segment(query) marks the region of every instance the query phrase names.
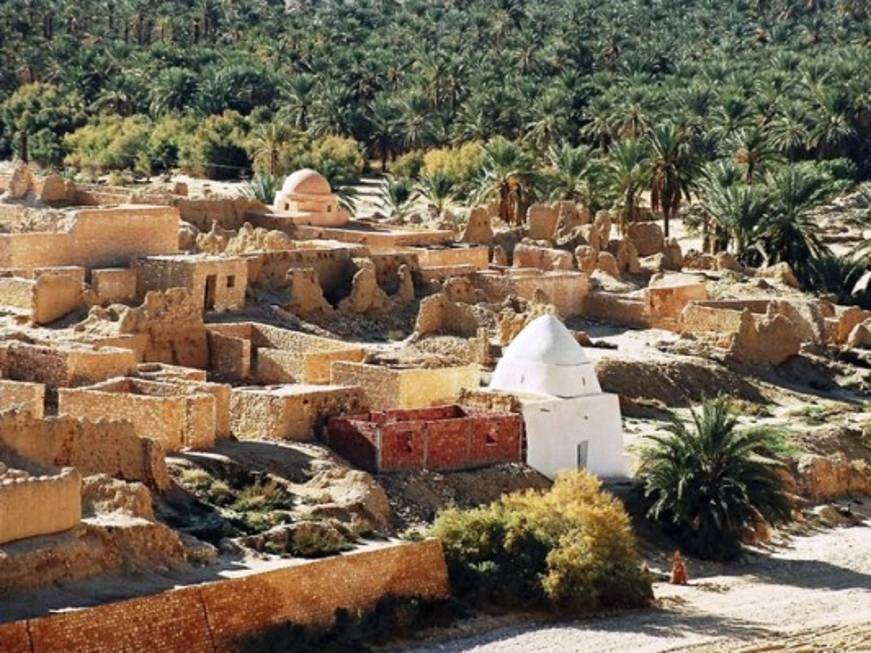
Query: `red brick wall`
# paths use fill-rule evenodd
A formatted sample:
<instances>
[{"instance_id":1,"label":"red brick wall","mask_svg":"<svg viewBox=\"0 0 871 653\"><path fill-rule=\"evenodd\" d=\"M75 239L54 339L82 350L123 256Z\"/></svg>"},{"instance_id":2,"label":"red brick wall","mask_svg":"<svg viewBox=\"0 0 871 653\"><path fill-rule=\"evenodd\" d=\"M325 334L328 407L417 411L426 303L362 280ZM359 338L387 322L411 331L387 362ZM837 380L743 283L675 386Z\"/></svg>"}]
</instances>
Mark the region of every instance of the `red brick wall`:
<instances>
[{"instance_id":1,"label":"red brick wall","mask_svg":"<svg viewBox=\"0 0 871 653\"><path fill-rule=\"evenodd\" d=\"M331 447L354 464L370 471L380 472L421 469L444 470L461 469L502 462L522 461L522 420L518 414L475 410L469 410L457 405L449 405L415 410L393 410L331 419L328 426L328 442Z\"/></svg>"},{"instance_id":2,"label":"red brick wall","mask_svg":"<svg viewBox=\"0 0 871 653\"><path fill-rule=\"evenodd\" d=\"M336 608L370 610L382 596L389 594L400 597L447 598L449 591L446 568L440 542L435 539L422 542L388 546L285 567L267 572L164 592L154 595L76 611L63 612L44 617L0 625L0 652L7 653L216 653L243 651L240 643L245 636L289 621L298 624L326 624L332 621Z\"/></svg>"}]
</instances>

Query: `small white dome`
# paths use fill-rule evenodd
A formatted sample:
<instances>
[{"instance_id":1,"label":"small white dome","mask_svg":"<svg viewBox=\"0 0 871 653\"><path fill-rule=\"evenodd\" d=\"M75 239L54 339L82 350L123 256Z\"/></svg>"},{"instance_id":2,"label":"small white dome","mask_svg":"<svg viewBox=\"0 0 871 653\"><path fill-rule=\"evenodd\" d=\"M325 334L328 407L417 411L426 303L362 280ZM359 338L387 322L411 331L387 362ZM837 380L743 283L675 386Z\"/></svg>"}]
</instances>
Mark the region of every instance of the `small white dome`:
<instances>
[{"instance_id":1,"label":"small white dome","mask_svg":"<svg viewBox=\"0 0 871 653\"><path fill-rule=\"evenodd\" d=\"M552 315L545 315L528 324L507 347L498 363L491 379L490 388L503 391L526 394L543 395L568 398L600 393L601 389L593 366L588 360L582 348L561 321Z\"/></svg>"},{"instance_id":2,"label":"small white dome","mask_svg":"<svg viewBox=\"0 0 871 653\"><path fill-rule=\"evenodd\" d=\"M282 191L287 194L296 195L316 195L329 196L331 193L331 188L326 178L316 171L311 169L305 168L294 172L286 178L282 187Z\"/></svg>"},{"instance_id":3,"label":"small white dome","mask_svg":"<svg viewBox=\"0 0 871 653\"><path fill-rule=\"evenodd\" d=\"M546 314L529 323L514 339L506 349L502 358L509 361L526 361L558 366L574 366L588 363L588 360L580 345L560 320L551 314Z\"/></svg>"}]
</instances>

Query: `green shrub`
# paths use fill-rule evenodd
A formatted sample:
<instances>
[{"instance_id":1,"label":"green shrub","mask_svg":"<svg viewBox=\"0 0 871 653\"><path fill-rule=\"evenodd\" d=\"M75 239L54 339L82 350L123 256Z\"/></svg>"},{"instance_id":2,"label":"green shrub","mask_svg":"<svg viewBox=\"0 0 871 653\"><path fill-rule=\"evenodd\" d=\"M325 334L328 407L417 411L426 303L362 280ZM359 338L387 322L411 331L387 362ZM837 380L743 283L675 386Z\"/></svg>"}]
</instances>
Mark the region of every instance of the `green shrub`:
<instances>
[{"instance_id":1,"label":"green shrub","mask_svg":"<svg viewBox=\"0 0 871 653\"><path fill-rule=\"evenodd\" d=\"M69 152L64 159L65 164L94 173L102 173L113 171L133 170L142 160L147 148L152 127L150 120L142 115L124 118L117 116L105 116L95 123L86 125L67 135L64 140Z\"/></svg>"},{"instance_id":2,"label":"green shrub","mask_svg":"<svg viewBox=\"0 0 871 653\"><path fill-rule=\"evenodd\" d=\"M219 116L210 116L202 121L194 133L188 137L181 139L179 153L180 165L191 174L212 179L235 179L250 170L250 161L245 148L247 137L247 121L238 113L229 111Z\"/></svg>"},{"instance_id":3,"label":"green shrub","mask_svg":"<svg viewBox=\"0 0 871 653\"><path fill-rule=\"evenodd\" d=\"M693 428L675 419L666 434L652 437L653 445L642 453L642 464L638 478L645 495L651 501L647 516L661 524L690 551L704 558L726 560L736 558L740 553L741 538L746 529L754 527L761 519L775 524L790 518L790 507L778 469L779 463L771 457L775 446L768 432L757 429L739 430L734 408L728 398L722 396L703 401L701 414L692 410Z\"/></svg>"},{"instance_id":4,"label":"green shrub","mask_svg":"<svg viewBox=\"0 0 871 653\"><path fill-rule=\"evenodd\" d=\"M419 150L413 150L399 156L390 166L392 174L398 178L417 179L423 170L424 164L424 153Z\"/></svg>"},{"instance_id":5,"label":"green shrub","mask_svg":"<svg viewBox=\"0 0 871 653\"><path fill-rule=\"evenodd\" d=\"M582 471L559 475L551 490L543 494L531 491L506 496L487 507L468 510L445 509L437 518L431 532L443 541L453 589L460 597L474 603L492 603L506 607L551 607L562 611L575 612L604 607L638 607L648 604L652 597L650 578L641 571L629 519L622 506L615 498L601 491L599 481Z\"/></svg>"}]
</instances>

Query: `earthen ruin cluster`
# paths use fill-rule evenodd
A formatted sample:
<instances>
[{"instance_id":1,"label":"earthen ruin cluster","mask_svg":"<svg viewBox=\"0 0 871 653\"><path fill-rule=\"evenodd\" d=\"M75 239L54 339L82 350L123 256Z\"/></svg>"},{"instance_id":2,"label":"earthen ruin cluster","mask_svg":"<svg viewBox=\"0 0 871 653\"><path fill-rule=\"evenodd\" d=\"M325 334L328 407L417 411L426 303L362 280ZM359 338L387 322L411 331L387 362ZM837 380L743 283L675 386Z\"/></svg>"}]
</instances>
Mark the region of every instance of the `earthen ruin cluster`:
<instances>
[{"instance_id":1,"label":"earthen ruin cluster","mask_svg":"<svg viewBox=\"0 0 871 653\"><path fill-rule=\"evenodd\" d=\"M0 560L0 589L22 588L34 582L9 570L43 564L39 583L67 581L132 563L120 551L139 550L135 564L145 566L156 548L179 561L196 554L191 541L155 518L150 498L173 490L165 458L180 451L209 451L222 441L265 440L324 443L355 467L373 473L420 469L451 470L525 461L549 476L566 466L625 474L617 397L602 392L584 349L596 345L585 332L564 327L578 319L626 328L655 328L678 334L684 346L709 351L740 364L775 366L807 348L871 347L871 313L798 293L789 269L744 270L731 255L685 252L650 219L618 227L615 215L565 202L530 206L523 227L501 224L493 207L475 207L451 228L425 230L353 218L340 209L324 177L308 169L290 175L270 207L246 198L189 197L184 186L145 191L78 185L58 177L35 178L24 166L0 184L6 188L0 218L0 545L77 529L104 534L102 547L71 569L62 555L40 557L29 550ZM503 358L503 349L529 329L543 346L533 359L528 345ZM113 529L104 509L126 513L125 526ZM553 441L555 423L577 431ZM746 289L742 297L722 291L732 281Z\"/></svg>"}]
</instances>

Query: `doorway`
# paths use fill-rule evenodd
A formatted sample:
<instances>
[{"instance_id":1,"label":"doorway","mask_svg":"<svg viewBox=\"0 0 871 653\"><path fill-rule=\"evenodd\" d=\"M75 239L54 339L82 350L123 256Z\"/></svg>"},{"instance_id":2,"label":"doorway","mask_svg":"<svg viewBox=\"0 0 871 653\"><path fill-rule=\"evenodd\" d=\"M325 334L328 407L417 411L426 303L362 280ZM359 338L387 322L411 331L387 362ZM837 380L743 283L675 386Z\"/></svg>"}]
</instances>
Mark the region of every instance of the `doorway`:
<instances>
[{"instance_id":1,"label":"doorway","mask_svg":"<svg viewBox=\"0 0 871 653\"><path fill-rule=\"evenodd\" d=\"M209 311L215 309L217 279L217 275L207 275L205 282L204 305L204 310Z\"/></svg>"}]
</instances>

